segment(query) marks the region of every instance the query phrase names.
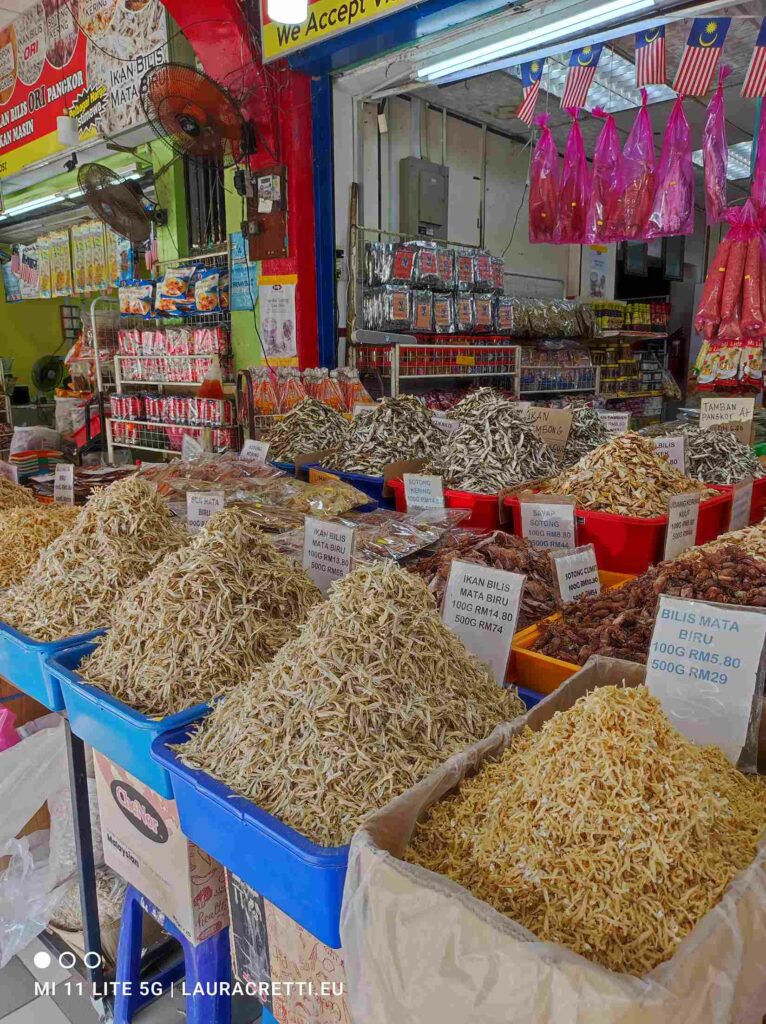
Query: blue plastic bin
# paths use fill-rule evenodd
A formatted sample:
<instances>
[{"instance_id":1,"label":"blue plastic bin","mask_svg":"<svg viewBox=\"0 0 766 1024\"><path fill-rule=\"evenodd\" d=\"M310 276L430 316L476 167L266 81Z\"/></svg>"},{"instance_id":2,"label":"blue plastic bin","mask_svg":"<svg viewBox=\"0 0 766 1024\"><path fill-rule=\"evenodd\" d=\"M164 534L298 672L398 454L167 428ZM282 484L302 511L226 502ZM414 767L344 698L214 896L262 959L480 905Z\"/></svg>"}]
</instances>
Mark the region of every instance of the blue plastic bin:
<instances>
[{"instance_id":1,"label":"blue plastic bin","mask_svg":"<svg viewBox=\"0 0 766 1024\"><path fill-rule=\"evenodd\" d=\"M163 719L154 719L140 713L97 687L84 682L76 670L83 659L95 649L95 644L87 643L63 652L48 661L49 672L59 681L72 732L166 799L174 797L170 776L151 756L151 744L158 734L169 729L176 729L202 717L209 709L207 704L199 704Z\"/></svg>"},{"instance_id":2,"label":"blue plastic bin","mask_svg":"<svg viewBox=\"0 0 766 1024\"><path fill-rule=\"evenodd\" d=\"M527 688L517 687L519 696L529 710L538 704L543 700L545 695Z\"/></svg>"},{"instance_id":3,"label":"blue plastic bin","mask_svg":"<svg viewBox=\"0 0 766 1024\"><path fill-rule=\"evenodd\" d=\"M348 845L330 848L319 846L204 772L188 768L181 763L170 747L187 741L192 730L187 726L158 736L152 744L152 757L170 773L182 830L186 836L316 937L332 948L340 948L340 913L349 850Z\"/></svg>"},{"instance_id":4,"label":"blue plastic bin","mask_svg":"<svg viewBox=\"0 0 766 1024\"><path fill-rule=\"evenodd\" d=\"M36 641L5 623L0 622L0 674L19 690L31 697L52 711L64 711L64 701L59 683L48 670L48 659L70 648L81 645L86 641L102 634L104 630L93 631L77 636L49 642Z\"/></svg>"},{"instance_id":5,"label":"blue plastic bin","mask_svg":"<svg viewBox=\"0 0 766 1024\"><path fill-rule=\"evenodd\" d=\"M315 468L335 476L366 494L382 508L395 510L395 496L384 497L383 490L385 482L383 476L373 476L332 470L318 464L306 465L301 468L305 470ZM365 505L359 511L368 511Z\"/></svg>"},{"instance_id":6,"label":"blue plastic bin","mask_svg":"<svg viewBox=\"0 0 766 1024\"><path fill-rule=\"evenodd\" d=\"M285 462L270 460L270 465L280 470L294 475L295 471L295 462Z\"/></svg>"}]
</instances>

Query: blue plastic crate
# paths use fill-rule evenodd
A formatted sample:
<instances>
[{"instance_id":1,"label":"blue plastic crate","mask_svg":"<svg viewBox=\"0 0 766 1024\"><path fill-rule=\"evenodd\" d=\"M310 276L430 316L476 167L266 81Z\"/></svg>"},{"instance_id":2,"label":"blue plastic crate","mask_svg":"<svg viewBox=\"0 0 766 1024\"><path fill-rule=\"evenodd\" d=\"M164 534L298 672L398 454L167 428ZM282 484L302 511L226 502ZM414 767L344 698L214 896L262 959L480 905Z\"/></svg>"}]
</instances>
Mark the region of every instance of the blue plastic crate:
<instances>
[{"instance_id":1,"label":"blue plastic crate","mask_svg":"<svg viewBox=\"0 0 766 1024\"><path fill-rule=\"evenodd\" d=\"M340 949L340 914L348 856L348 845L330 848L317 845L206 773L185 767L170 748L187 741L192 730L188 726L160 735L152 744L152 757L170 773L182 830L186 836L326 945Z\"/></svg>"},{"instance_id":2,"label":"blue plastic crate","mask_svg":"<svg viewBox=\"0 0 766 1024\"><path fill-rule=\"evenodd\" d=\"M176 729L202 717L208 710L208 704L199 704L176 714L160 719L154 719L140 713L97 687L84 682L76 670L83 659L95 649L95 643L87 643L60 653L48 663L49 671L59 681L72 732L163 797L172 798L173 790L169 774L151 757L151 744L160 733L169 729Z\"/></svg>"},{"instance_id":3,"label":"blue plastic crate","mask_svg":"<svg viewBox=\"0 0 766 1024\"><path fill-rule=\"evenodd\" d=\"M518 692L521 699L529 710L538 704L544 699L545 695L527 688L518 687Z\"/></svg>"},{"instance_id":4,"label":"blue plastic crate","mask_svg":"<svg viewBox=\"0 0 766 1024\"><path fill-rule=\"evenodd\" d=\"M274 460L270 460L270 465L280 470L294 475L295 471L295 462L283 462Z\"/></svg>"},{"instance_id":5,"label":"blue plastic crate","mask_svg":"<svg viewBox=\"0 0 766 1024\"><path fill-rule=\"evenodd\" d=\"M36 641L5 623L0 622L0 674L15 687L52 711L64 711L64 701L59 683L48 670L48 659L64 651L77 646L102 634L104 630L91 631L82 635L49 642Z\"/></svg>"},{"instance_id":6,"label":"blue plastic crate","mask_svg":"<svg viewBox=\"0 0 766 1024\"><path fill-rule=\"evenodd\" d=\"M373 476L332 470L318 464L314 466L303 466L302 469L315 468L335 476L366 494L377 503L380 508L395 510L395 497L383 496L383 490L385 482L383 476ZM359 511L371 511L367 507L363 506Z\"/></svg>"}]
</instances>

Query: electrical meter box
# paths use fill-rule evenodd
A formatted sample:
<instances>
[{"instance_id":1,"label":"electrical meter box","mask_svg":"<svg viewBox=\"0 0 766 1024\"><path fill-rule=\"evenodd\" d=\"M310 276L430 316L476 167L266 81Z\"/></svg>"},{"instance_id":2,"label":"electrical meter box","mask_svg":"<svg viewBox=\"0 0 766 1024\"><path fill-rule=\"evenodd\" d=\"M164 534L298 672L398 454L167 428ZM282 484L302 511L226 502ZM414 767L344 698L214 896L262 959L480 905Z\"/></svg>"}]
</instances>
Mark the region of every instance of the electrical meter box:
<instances>
[{"instance_id":1,"label":"electrical meter box","mask_svg":"<svg viewBox=\"0 0 766 1024\"><path fill-rule=\"evenodd\" d=\"M400 185L400 232L409 235L418 235L446 240L448 236L448 214L449 168L417 157L408 157L401 160L399 165Z\"/></svg>"}]
</instances>

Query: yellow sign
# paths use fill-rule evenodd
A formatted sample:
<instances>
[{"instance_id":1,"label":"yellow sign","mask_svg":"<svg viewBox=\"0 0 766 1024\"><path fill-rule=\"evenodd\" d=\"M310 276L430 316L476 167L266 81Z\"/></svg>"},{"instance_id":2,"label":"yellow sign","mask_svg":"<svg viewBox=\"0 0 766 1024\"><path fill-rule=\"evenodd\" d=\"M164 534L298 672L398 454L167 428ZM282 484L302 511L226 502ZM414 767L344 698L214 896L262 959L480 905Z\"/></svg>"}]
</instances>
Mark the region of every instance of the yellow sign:
<instances>
[{"instance_id":1,"label":"yellow sign","mask_svg":"<svg viewBox=\"0 0 766 1024\"><path fill-rule=\"evenodd\" d=\"M462 366L475 366L475 356L469 355L458 355L456 359L457 365Z\"/></svg>"},{"instance_id":2,"label":"yellow sign","mask_svg":"<svg viewBox=\"0 0 766 1024\"><path fill-rule=\"evenodd\" d=\"M338 478L337 474L334 474L317 469L312 467L313 468L309 468L309 483L316 483L328 479L338 483Z\"/></svg>"},{"instance_id":3,"label":"yellow sign","mask_svg":"<svg viewBox=\"0 0 766 1024\"><path fill-rule=\"evenodd\" d=\"M261 0L262 46L264 62L272 61L296 50L305 48L330 37L338 35L351 29L413 5L419 0L310 0L308 19L302 25L284 25L269 20L266 8L266 0Z\"/></svg>"}]
</instances>

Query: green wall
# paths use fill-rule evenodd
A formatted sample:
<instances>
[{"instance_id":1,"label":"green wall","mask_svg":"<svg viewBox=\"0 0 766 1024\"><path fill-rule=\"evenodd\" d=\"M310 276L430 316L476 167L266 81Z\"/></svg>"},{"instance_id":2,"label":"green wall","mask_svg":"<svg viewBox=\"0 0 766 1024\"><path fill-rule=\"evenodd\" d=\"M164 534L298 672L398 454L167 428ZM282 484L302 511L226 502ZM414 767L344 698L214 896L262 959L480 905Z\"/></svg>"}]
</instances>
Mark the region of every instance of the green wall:
<instances>
[{"instance_id":1,"label":"green wall","mask_svg":"<svg viewBox=\"0 0 766 1024\"><path fill-rule=\"evenodd\" d=\"M60 306L67 300L29 300L18 303L6 303L4 289L0 286L0 355L14 357L13 373L18 379L19 384L31 384L30 373L33 363L40 357L54 352L59 348L59 354L64 355L63 332L60 315ZM34 391L31 395L33 401L36 396Z\"/></svg>"}]
</instances>

